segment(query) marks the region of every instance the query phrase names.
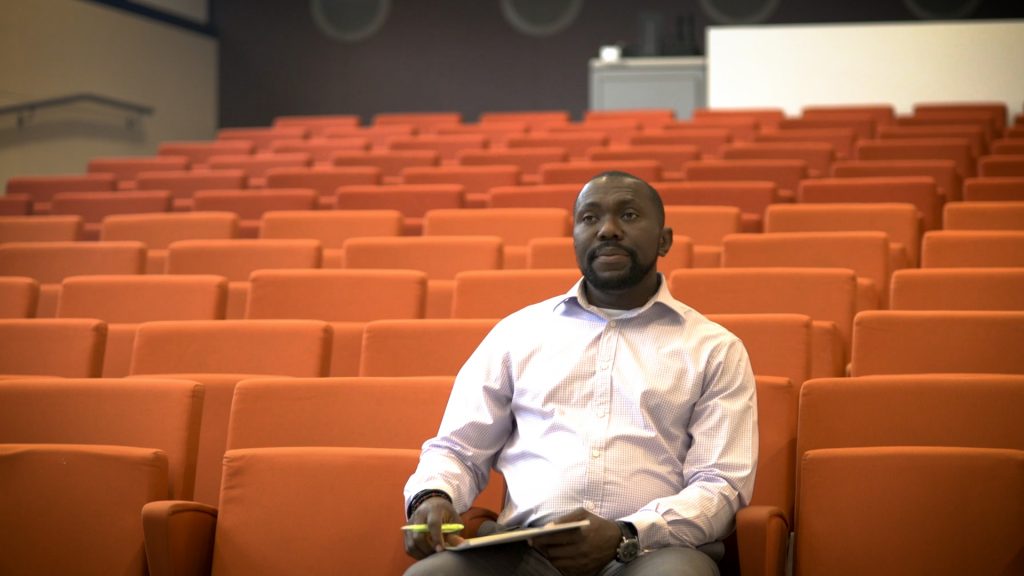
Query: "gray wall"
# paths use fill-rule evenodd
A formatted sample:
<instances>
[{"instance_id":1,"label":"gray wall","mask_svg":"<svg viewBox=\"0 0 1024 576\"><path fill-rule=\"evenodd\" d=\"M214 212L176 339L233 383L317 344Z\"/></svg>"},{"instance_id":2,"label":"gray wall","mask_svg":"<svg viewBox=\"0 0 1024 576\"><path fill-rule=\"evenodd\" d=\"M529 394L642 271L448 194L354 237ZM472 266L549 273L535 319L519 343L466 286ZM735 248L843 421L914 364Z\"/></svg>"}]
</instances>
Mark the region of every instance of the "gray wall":
<instances>
[{"instance_id":1,"label":"gray wall","mask_svg":"<svg viewBox=\"0 0 1024 576\"><path fill-rule=\"evenodd\" d=\"M223 126L266 125L279 114L354 113L368 117L379 111L460 110L471 120L484 110L568 109L578 116L587 106L587 62L602 44L637 41L641 11L660 12L670 26L681 16L692 16L700 40L709 21L697 0L586 0L577 22L558 34L539 38L521 34L504 21L499 0L392 0L391 16L376 35L358 43L342 43L326 37L313 25L308 0L213 0L213 14L220 36L220 121ZM911 11L899 0L864 0L857 2L821 2L817 0L781 0L769 23L917 20ZM1004 18L1024 16L1021 2L982 0L971 18Z\"/></svg>"}]
</instances>

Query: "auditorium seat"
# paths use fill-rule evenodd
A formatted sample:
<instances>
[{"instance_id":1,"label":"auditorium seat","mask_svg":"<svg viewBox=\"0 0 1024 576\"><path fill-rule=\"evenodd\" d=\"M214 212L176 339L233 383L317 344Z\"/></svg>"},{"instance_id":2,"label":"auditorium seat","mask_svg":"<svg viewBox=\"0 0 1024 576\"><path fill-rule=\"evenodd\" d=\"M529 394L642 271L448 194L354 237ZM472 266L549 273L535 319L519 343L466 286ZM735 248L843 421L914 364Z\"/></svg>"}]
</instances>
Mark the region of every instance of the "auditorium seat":
<instances>
[{"instance_id":1,"label":"auditorium seat","mask_svg":"<svg viewBox=\"0 0 1024 576\"><path fill-rule=\"evenodd\" d=\"M1017 267L1024 266L1024 231L1016 230L938 230L925 233L922 246L922 268L974 267Z\"/></svg>"},{"instance_id":2,"label":"auditorium seat","mask_svg":"<svg viewBox=\"0 0 1024 576\"><path fill-rule=\"evenodd\" d=\"M331 157L335 152L350 151L364 151L369 149L371 145L370 140L365 137L351 137L343 138L287 139L271 141L269 151L274 154L301 153L309 154L312 167L321 167L330 166Z\"/></svg>"},{"instance_id":3,"label":"auditorium seat","mask_svg":"<svg viewBox=\"0 0 1024 576\"><path fill-rule=\"evenodd\" d=\"M737 180L731 181L669 182L653 183L654 187L658 190L666 207L674 205L725 206L733 206L741 209L741 227L743 232L761 232L765 209L771 204L782 201L775 183Z\"/></svg>"},{"instance_id":4,"label":"auditorium seat","mask_svg":"<svg viewBox=\"0 0 1024 576\"><path fill-rule=\"evenodd\" d=\"M87 162L87 173L97 173L112 174L117 182L116 189L122 190L135 188L138 173L147 171L185 170L189 168L189 160L183 156L160 155L156 156L95 157Z\"/></svg>"},{"instance_id":5,"label":"auditorium seat","mask_svg":"<svg viewBox=\"0 0 1024 576\"><path fill-rule=\"evenodd\" d=\"M409 167L402 170L401 177L404 184L455 184L462 185L464 189L464 205L468 208L477 208L486 206L490 188L494 187L516 185L520 183L521 170L517 167L505 165L485 165L475 166L454 165L450 166L435 166Z\"/></svg>"},{"instance_id":6,"label":"auditorium seat","mask_svg":"<svg viewBox=\"0 0 1024 576\"><path fill-rule=\"evenodd\" d=\"M751 142L760 129L760 123L756 118L734 117L695 116L688 122L682 122L662 126L659 130L670 132L679 129L689 130L700 129L724 129L728 131L730 136L730 142Z\"/></svg>"},{"instance_id":7,"label":"auditorium seat","mask_svg":"<svg viewBox=\"0 0 1024 576\"><path fill-rule=\"evenodd\" d=\"M335 193L336 210L352 211L373 210L392 210L400 212L402 216L402 230L404 234L412 236L421 235L424 215L430 210L441 209L462 208L465 204L465 187L460 184L391 184L393 185L363 186L350 185L339 187Z\"/></svg>"},{"instance_id":8,"label":"auditorium seat","mask_svg":"<svg viewBox=\"0 0 1024 576\"><path fill-rule=\"evenodd\" d=\"M1024 139L1016 138L1002 138L994 140L990 143L990 152L994 155L1024 155Z\"/></svg>"},{"instance_id":9,"label":"auditorium seat","mask_svg":"<svg viewBox=\"0 0 1024 576\"><path fill-rule=\"evenodd\" d=\"M523 135L510 137L505 145L510 149L529 148L550 148L554 147L566 149L570 159L584 159L589 148L608 145L608 138L603 132L585 131L562 133L531 133Z\"/></svg>"},{"instance_id":10,"label":"auditorium seat","mask_svg":"<svg viewBox=\"0 0 1024 576\"><path fill-rule=\"evenodd\" d=\"M146 265L145 269L148 274L164 274L169 246L173 241L191 239L229 239L237 237L239 217L231 212L176 212L172 213L128 214L107 216L100 225L100 241L140 241L147 247Z\"/></svg>"},{"instance_id":11,"label":"auditorium seat","mask_svg":"<svg viewBox=\"0 0 1024 576\"><path fill-rule=\"evenodd\" d=\"M851 128L809 128L805 129L780 129L764 130L756 135L754 139L755 142L821 142L830 144L835 148L837 160L841 160L853 157L855 145L857 141L856 132Z\"/></svg>"},{"instance_id":12,"label":"auditorium seat","mask_svg":"<svg viewBox=\"0 0 1024 576\"><path fill-rule=\"evenodd\" d=\"M889 265L890 256L889 239L887 233L874 231L855 232L797 232L754 235L750 234L732 234L723 240L722 266L726 268L747 267L800 267L845 268L853 270L858 279L858 310L883 308L887 306L890 270Z\"/></svg>"},{"instance_id":13,"label":"auditorium seat","mask_svg":"<svg viewBox=\"0 0 1024 576\"><path fill-rule=\"evenodd\" d=\"M224 481L217 508L193 502L171 501L149 503L142 511L147 557L152 574L284 574L299 573L309 576L325 576L343 571L369 576L399 575L415 561L405 553L398 528L406 521L401 490L418 463L419 450L334 447L291 447L230 450L224 456L223 469ZM355 552L342 554L341 549Z\"/></svg>"},{"instance_id":14,"label":"auditorium seat","mask_svg":"<svg viewBox=\"0 0 1024 576\"><path fill-rule=\"evenodd\" d=\"M388 145L391 150L428 150L437 152L442 162L447 164L454 163L457 156L460 152L467 150L482 150L487 148L489 144L489 138L482 134L422 134L413 136L396 137L391 140Z\"/></svg>"},{"instance_id":15,"label":"auditorium seat","mask_svg":"<svg viewBox=\"0 0 1024 576\"><path fill-rule=\"evenodd\" d=\"M661 180L661 166L657 161L653 160L579 160L562 163L543 164L540 169L540 183L545 184L574 184L581 188L594 177L602 173L613 171L625 172L633 175L647 182L655 182Z\"/></svg>"},{"instance_id":16,"label":"auditorium seat","mask_svg":"<svg viewBox=\"0 0 1024 576\"><path fill-rule=\"evenodd\" d=\"M489 195L489 208L524 208L539 207L558 208L571 210L580 191L581 186L574 184L554 184L544 185L503 186L492 188Z\"/></svg>"},{"instance_id":17,"label":"auditorium seat","mask_svg":"<svg viewBox=\"0 0 1024 576\"><path fill-rule=\"evenodd\" d=\"M31 197L27 194L19 193L12 194L8 193L0 197L0 216L20 216L32 214L33 205Z\"/></svg>"},{"instance_id":18,"label":"auditorium seat","mask_svg":"<svg viewBox=\"0 0 1024 576\"><path fill-rule=\"evenodd\" d=\"M251 141L243 140L197 140L195 141L166 141L159 143L157 151L157 155L182 156L187 158L192 169L201 169L206 168L206 163L210 157L218 155L237 155L252 154L256 148Z\"/></svg>"},{"instance_id":19,"label":"auditorium seat","mask_svg":"<svg viewBox=\"0 0 1024 576\"><path fill-rule=\"evenodd\" d=\"M251 143L254 147L254 154L262 154L268 152L272 142L276 140L289 139L306 139L309 135L309 130L300 126L276 126L268 127L255 126L251 127L244 127L222 128L217 130L216 139L220 141L234 141L239 140Z\"/></svg>"},{"instance_id":20,"label":"auditorium seat","mask_svg":"<svg viewBox=\"0 0 1024 576\"><path fill-rule=\"evenodd\" d=\"M915 205L903 203L861 203L837 204L779 204L768 206L765 217L765 233L789 232L878 231L886 233L890 241L890 270L918 266L920 250L921 235L919 219Z\"/></svg>"},{"instance_id":21,"label":"auditorium seat","mask_svg":"<svg viewBox=\"0 0 1024 576\"><path fill-rule=\"evenodd\" d=\"M860 312L854 322L850 375L867 376L878 374L953 373L1024 374L1024 355L1019 354L1019 344L1024 338L1024 311L922 311L881 310Z\"/></svg>"},{"instance_id":22,"label":"auditorium seat","mask_svg":"<svg viewBox=\"0 0 1024 576\"><path fill-rule=\"evenodd\" d=\"M503 265L503 250L501 238L497 236L422 236L418 237L376 237L352 238L345 241L344 246L346 268L380 268L421 270L427 273L428 280L426 310L426 318L448 318L451 314L451 303L456 273L466 270L501 269Z\"/></svg>"},{"instance_id":23,"label":"auditorium seat","mask_svg":"<svg viewBox=\"0 0 1024 576\"><path fill-rule=\"evenodd\" d=\"M219 491L231 401L236 382L252 376L324 377L329 373L331 329L326 322L307 320L196 320L146 322L139 326L132 356L131 375L152 377L157 375L198 381L205 386L196 472L195 499L205 504L216 504Z\"/></svg>"},{"instance_id":24,"label":"auditorium seat","mask_svg":"<svg viewBox=\"0 0 1024 576\"><path fill-rule=\"evenodd\" d=\"M923 231L941 229L942 197L937 191L935 182L931 177L915 176L894 177L826 178L801 181L797 194L797 203L817 204L825 203L911 203L917 207L921 220Z\"/></svg>"},{"instance_id":25,"label":"auditorium seat","mask_svg":"<svg viewBox=\"0 0 1024 576\"><path fill-rule=\"evenodd\" d=\"M630 145L629 146L593 148L587 152L587 160L600 162L650 160L657 162L660 168L660 179L669 180L677 180L682 179L682 168L686 163L700 158L700 151L695 145Z\"/></svg>"},{"instance_id":26,"label":"auditorium seat","mask_svg":"<svg viewBox=\"0 0 1024 576\"><path fill-rule=\"evenodd\" d=\"M512 111L484 111L480 113L478 120L480 124L515 122L525 122L531 130L541 129L548 125L564 124L570 122L570 113L565 110L514 110Z\"/></svg>"},{"instance_id":27,"label":"auditorium seat","mask_svg":"<svg viewBox=\"0 0 1024 576\"><path fill-rule=\"evenodd\" d=\"M338 187L345 185L377 185L381 183L381 170L375 167L367 166L316 166L309 168L272 168L266 172L266 188L293 188L312 189L317 192L317 208L328 209L335 207L335 193Z\"/></svg>"},{"instance_id":28,"label":"auditorium seat","mask_svg":"<svg viewBox=\"0 0 1024 576\"><path fill-rule=\"evenodd\" d=\"M650 120L655 120L661 122L675 120L676 110L672 108L655 108L650 108L605 109L600 110L594 109L585 110L583 114L583 122L624 119L634 119L642 122Z\"/></svg>"},{"instance_id":29,"label":"auditorium seat","mask_svg":"<svg viewBox=\"0 0 1024 576\"><path fill-rule=\"evenodd\" d=\"M26 276L37 280L41 285L36 317L54 317L61 283L66 277L85 274L143 274L145 265L145 244L133 241L107 242L12 242L0 244L0 276Z\"/></svg>"},{"instance_id":30,"label":"auditorium seat","mask_svg":"<svg viewBox=\"0 0 1024 576\"><path fill-rule=\"evenodd\" d=\"M719 267L721 262L722 241L728 234L739 233L741 229L741 210L734 206L692 206L670 205L665 207L665 226L673 229L674 235L689 237L693 244L693 254L692 267Z\"/></svg>"},{"instance_id":31,"label":"auditorium seat","mask_svg":"<svg viewBox=\"0 0 1024 576\"><path fill-rule=\"evenodd\" d=\"M690 181L768 181L775 184L780 198L784 200L792 200L800 181L808 177L808 165L806 161L797 159L728 159L726 160L704 160L691 162L685 165L683 171L684 179Z\"/></svg>"},{"instance_id":32,"label":"auditorium seat","mask_svg":"<svg viewBox=\"0 0 1024 576\"><path fill-rule=\"evenodd\" d=\"M518 167L521 171L520 180L525 184L534 184L539 183L540 166L545 163L564 162L568 160L568 154L564 147L539 147L537 148L493 148L476 150L472 149L460 151L456 157L456 162L461 165L468 166L493 165L510 165Z\"/></svg>"},{"instance_id":33,"label":"auditorium seat","mask_svg":"<svg viewBox=\"0 0 1024 576\"><path fill-rule=\"evenodd\" d=\"M724 268L720 269L704 269L678 270L669 275L669 287L674 296L703 314L789 313L806 315L812 318L812 348L811 377L838 376L843 375L851 339L853 319L856 311L856 277L851 269L778 268Z\"/></svg>"},{"instance_id":34,"label":"auditorium seat","mask_svg":"<svg viewBox=\"0 0 1024 576\"><path fill-rule=\"evenodd\" d=\"M881 127L878 132L878 138L885 140L947 138L964 138L969 142L972 155L976 157L988 152L989 146L986 130L981 125L961 124L951 124L949 125L918 125L914 126L902 125L893 125Z\"/></svg>"},{"instance_id":35,"label":"auditorium seat","mask_svg":"<svg viewBox=\"0 0 1024 576\"><path fill-rule=\"evenodd\" d=\"M504 148L509 137L527 133L529 129L529 124L525 122L511 122L497 122L451 125L441 125L431 128L431 133L444 136L449 135L466 134L477 135L486 137L490 148Z\"/></svg>"},{"instance_id":36,"label":"auditorium seat","mask_svg":"<svg viewBox=\"0 0 1024 576\"><path fill-rule=\"evenodd\" d=\"M34 317L38 301L40 286L34 278L18 276L0 276L0 318L29 318Z\"/></svg>"},{"instance_id":37,"label":"auditorium seat","mask_svg":"<svg viewBox=\"0 0 1024 576\"><path fill-rule=\"evenodd\" d=\"M579 270L572 237L564 237L556 238L548 237L533 239L527 245L527 268L535 269L568 268ZM665 256L659 258L657 265L657 270L666 275L677 269L694 267L695 249L690 238L682 235L675 235L671 249Z\"/></svg>"},{"instance_id":38,"label":"auditorium seat","mask_svg":"<svg viewBox=\"0 0 1024 576\"><path fill-rule=\"evenodd\" d=\"M744 142L729 144L723 147L721 151L723 160L774 160L778 159L801 160L807 164L807 177L819 177L828 175L836 155L833 145L822 142Z\"/></svg>"},{"instance_id":39,"label":"auditorium seat","mask_svg":"<svg viewBox=\"0 0 1024 576\"><path fill-rule=\"evenodd\" d=\"M959 118L970 119L981 118L996 131L1000 131L1005 127L1008 111L1006 103L1002 102L937 102L933 103L918 103L914 105L912 118L933 118L948 124L957 122L948 122Z\"/></svg>"},{"instance_id":40,"label":"auditorium seat","mask_svg":"<svg viewBox=\"0 0 1024 576\"><path fill-rule=\"evenodd\" d=\"M0 243L11 242L72 241L80 240L83 226L82 217L78 215L25 215L23 216L0 216Z\"/></svg>"},{"instance_id":41,"label":"auditorium seat","mask_svg":"<svg viewBox=\"0 0 1024 576\"><path fill-rule=\"evenodd\" d=\"M657 132L648 132L636 135L630 138L629 145L634 146L695 146L701 154L714 156L719 154L721 148L731 142L732 136L730 130L722 128L714 128L697 125L692 129L667 129Z\"/></svg>"},{"instance_id":42,"label":"auditorium seat","mask_svg":"<svg viewBox=\"0 0 1024 576\"><path fill-rule=\"evenodd\" d=\"M982 178L971 178L964 181L964 200L969 202L984 201L1024 201L1024 177L995 177L991 176Z\"/></svg>"},{"instance_id":43,"label":"auditorium seat","mask_svg":"<svg viewBox=\"0 0 1024 576\"><path fill-rule=\"evenodd\" d=\"M890 308L894 310L1013 310L1024 311L1024 269L1019 268L934 268L899 270L892 276Z\"/></svg>"},{"instance_id":44,"label":"auditorium seat","mask_svg":"<svg viewBox=\"0 0 1024 576\"><path fill-rule=\"evenodd\" d=\"M8 179L5 188L6 195L21 194L27 195L32 199L32 214L49 214L51 196L59 192L70 191L112 191L116 189L116 180L114 174L76 174L54 175L24 176L13 176Z\"/></svg>"},{"instance_id":45,"label":"auditorium seat","mask_svg":"<svg viewBox=\"0 0 1024 576\"><path fill-rule=\"evenodd\" d=\"M356 151L335 152L330 159L333 166L364 166L375 167L381 170L382 184L402 184L402 172L405 168L414 167L425 167L436 166L440 164L440 156L437 152L428 150L374 150L364 152Z\"/></svg>"},{"instance_id":46,"label":"auditorium seat","mask_svg":"<svg viewBox=\"0 0 1024 576\"><path fill-rule=\"evenodd\" d=\"M1024 201L1016 202L969 202L947 203L944 207L944 230L1019 230L1024 231Z\"/></svg>"},{"instance_id":47,"label":"auditorium seat","mask_svg":"<svg viewBox=\"0 0 1024 576\"><path fill-rule=\"evenodd\" d=\"M876 128L876 122L873 118L862 116L842 115L840 116L829 116L790 118L780 120L777 126L780 131L795 130L802 130L837 129L852 130L857 140L875 138Z\"/></svg>"},{"instance_id":48,"label":"auditorium seat","mask_svg":"<svg viewBox=\"0 0 1024 576\"><path fill-rule=\"evenodd\" d=\"M228 169L241 170L245 173L247 180L247 187L260 188L266 186L266 173L272 168L298 168L312 166L312 158L310 154L305 152L291 153L281 153L259 152L251 155L221 155L210 157L208 161L209 167L214 170L224 170Z\"/></svg>"},{"instance_id":49,"label":"auditorium seat","mask_svg":"<svg viewBox=\"0 0 1024 576\"><path fill-rule=\"evenodd\" d=\"M391 138L412 135L419 132L415 126L407 124L385 124L383 125L355 126L342 126L338 125L327 127L323 130L323 137L327 139L366 138L370 143L370 150L386 150Z\"/></svg>"},{"instance_id":50,"label":"auditorium seat","mask_svg":"<svg viewBox=\"0 0 1024 576\"><path fill-rule=\"evenodd\" d=\"M158 320L212 320L225 318L228 285L226 278L210 275L84 275L67 278L63 281L56 314L57 318L98 318L108 324L102 375L109 378L123 377L129 373L132 349L139 323Z\"/></svg>"},{"instance_id":51,"label":"auditorium seat","mask_svg":"<svg viewBox=\"0 0 1024 576\"><path fill-rule=\"evenodd\" d=\"M366 377L443 376L454 376L497 322L497 319L428 318L403 320L380 320L367 323L364 333L359 375Z\"/></svg>"},{"instance_id":52,"label":"auditorium seat","mask_svg":"<svg viewBox=\"0 0 1024 576\"><path fill-rule=\"evenodd\" d=\"M81 217L83 223L81 240L99 240L102 220L108 216L123 214L135 214L169 212L172 208L172 198L169 191L141 191L97 192L61 192L54 195L51 202L51 215L75 215Z\"/></svg>"},{"instance_id":53,"label":"auditorium seat","mask_svg":"<svg viewBox=\"0 0 1024 576\"><path fill-rule=\"evenodd\" d=\"M963 180L957 170L954 160L934 159L900 160L847 160L836 162L832 168L832 177L837 178L920 176L930 177L935 181L938 193L942 196L945 201L958 201L962 199L962 192Z\"/></svg>"},{"instance_id":54,"label":"auditorium seat","mask_svg":"<svg viewBox=\"0 0 1024 576\"><path fill-rule=\"evenodd\" d=\"M1015 155L997 155L983 156L978 159L978 166L977 170L980 177L1008 177L1019 178L1024 177L1024 154L1017 154Z\"/></svg>"},{"instance_id":55,"label":"auditorium seat","mask_svg":"<svg viewBox=\"0 0 1024 576\"><path fill-rule=\"evenodd\" d=\"M857 159L865 160L908 159L942 159L953 160L961 177L965 178L975 176L976 171L970 143L966 138L939 138L900 139L861 141L857 143L856 152Z\"/></svg>"},{"instance_id":56,"label":"auditorium seat","mask_svg":"<svg viewBox=\"0 0 1024 576\"><path fill-rule=\"evenodd\" d=\"M402 213L396 210L286 210L265 212L260 223L259 239L298 239L302 238L319 240L323 248L323 258L322 267L327 268L339 268L344 266L343 243L349 238L365 236L399 236L402 232Z\"/></svg>"},{"instance_id":57,"label":"auditorium seat","mask_svg":"<svg viewBox=\"0 0 1024 576\"><path fill-rule=\"evenodd\" d=\"M590 120L579 123L572 123L557 125L552 125L545 128L542 133L547 134L600 133L606 137L608 146L627 146L631 137L641 133L643 123L636 119L620 118L622 119L608 119ZM653 124L664 123L671 123L672 119L655 119L648 121Z\"/></svg>"},{"instance_id":58,"label":"auditorium seat","mask_svg":"<svg viewBox=\"0 0 1024 576\"><path fill-rule=\"evenodd\" d=\"M695 123L708 118L740 118L753 119L757 121L762 129L777 126L778 122L785 118L785 113L781 108L769 107L725 108L718 108L698 107L693 110L693 118Z\"/></svg>"},{"instance_id":59,"label":"auditorium seat","mask_svg":"<svg viewBox=\"0 0 1024 576\"><path fill-rule=\"evenodd\" d=\"M360 124L360 117L355 114L303 114L299 115L283 115L275 116L271 125L276 128L293 127L299 127L307 130L311 139L322 137L325 130L331 127L354 127Z\"/></svg>"},{"instance_id":60,"label":"auditorium seat","mask_svg":"<svg viewBox=\"0 0 1024 576\"><path fill-rule=\"evenodd\" d=\"M324 270L255 270L250 277L250 296L247 304L246 319L312 319L330 322L334 333L332 344L330 376L353 376L358 374L364 323L372 320L424 318L427 292L427 275L423 272L412 270Z\"/></svg>"},{"instance_id":61,"label":"auditorium seat","mask_svg":"<svg viewBox=\"0 0 1024 576\"><path fill-rule=\"evenodd\" d=\"M196 191L207 189L239 189L247 187L247 177L244 171L240 169L233 169L211 170L206 169L199 171L150 171L140 172L137 177L136 184L138 190L167 190L173 195L173 210L178 211L193 211L193 197Z\"/></svg>"},{"instance_id":62,"label":"auditorium seat","mask_svg":"<svg viewBox=\"0 0 1024 576\"><path fill-rule=\"evenodd\" d=\"M316 191L308 188L267 188L256 190L201 190L196 192L193 199L195 211L220 211L233 212L239 216L239 236L243 238L256 238L259 232L260 220L266 212L277 210L312 210L317 207L318 199Z\"/></svg>"},{"instance_id":63,"label":"auditorium seat","mask_svg":"<svg viewBox=\"0 0 1024 576\"><path fill-rule=\"evenodd\" d=\"M503 267L507 269L526 267L527 253L527 243L534 238L547 237L562 237L571 235L571 216L568 210L553 208L487 208L475 210L455 209L437 209L426 212L423 223L423 236L466 236L495 235L501 237L503 244Z\"/></svg>"},{"instance_id":64,"label":"auditorium seat","mask_svg":"<svg viewBox=\"0 0 1024 576\"><path fill-rule=\"evenodd\" d=\"M226 277L229 282L226 319L241 319L244 315L249 287L248 283L249 275L254 270L272 268L320 268L322 258L320 241L308 239L229 239L225 240L180 240L169 244L166 272L170 274L212 274Z\"/></svg>"},{"instance_id":65,"label":"auditorium seat","mask_svg":"<svg viewBox=\"0 0 1024 576\"><path fill-rule=\"evenodd\" d=\"M892 123L895 118L895 112L893 104L840 104L818 105L805 105L801 111L801 117L806 119L851 117L858 118L871 118L879 125L886 125Z\"/></svg>"},{"instance_id":66,"label":"auditorium seat","mask_svg":"<svg viewBox=\"0 0 1024 576\"><path fill-rule=\"evenodd\" d=\"M95 378L101 376L107 327L105 323L97 319L30 318L26 319L0 319L0 339L4 344L3 354L0 354L0 378L7 379L25 376L52 376L70 378Z\"/></svg>"},{"instance_id":67,"label":"auditorium seat","mask_svg":"<svg viewBox=\"0 0 1024 576\"><path fill-rule=\"evenodd\" d=\"M372 125L385 125L390 124L411 125L422 131L441 125L462 124L462 113L453 111L441 111L437 112L384 112L373 114Z\"/></svg>"},{"instance_id":68,"label":"auditorium seat","mask_svg":"<svg viewBox=\"0 0 1024 576\"><path fill-rule=\"evenodd\" d=\"M463 271L456 274L452 302L452 318L502 318L522 308L565 293L580 279L580 273L576 268L558 269L488 270Z\"/></svg>"}]
</instances>

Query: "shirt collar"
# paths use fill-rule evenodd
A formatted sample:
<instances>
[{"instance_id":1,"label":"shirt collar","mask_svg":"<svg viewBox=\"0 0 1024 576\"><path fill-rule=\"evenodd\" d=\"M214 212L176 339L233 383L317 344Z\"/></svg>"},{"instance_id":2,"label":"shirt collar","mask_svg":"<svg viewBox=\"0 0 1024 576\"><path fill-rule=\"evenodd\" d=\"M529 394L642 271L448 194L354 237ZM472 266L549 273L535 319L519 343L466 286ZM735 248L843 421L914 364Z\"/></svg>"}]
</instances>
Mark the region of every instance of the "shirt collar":
<instances>
[{"instance_id":1,"label":"shirt collar","mask_svg":"<svg viewBox=\"0 0 1024 576\"><path fill-rule=\"evenodd\" d=\"M631 310L621 318L630 318L642 314L656 305L660 305L674 312L682 318L685 307L682 303L675 299L668 290L667 280L663 274L659 273L659 286L657 292L642 306ZM585 279L581 277L571 289L561 298L556 301L554 310L563 305L573 306L599 316L605 317L600 309L589 303L586 297L584 286Z\"/></svg>"}]
</instances>

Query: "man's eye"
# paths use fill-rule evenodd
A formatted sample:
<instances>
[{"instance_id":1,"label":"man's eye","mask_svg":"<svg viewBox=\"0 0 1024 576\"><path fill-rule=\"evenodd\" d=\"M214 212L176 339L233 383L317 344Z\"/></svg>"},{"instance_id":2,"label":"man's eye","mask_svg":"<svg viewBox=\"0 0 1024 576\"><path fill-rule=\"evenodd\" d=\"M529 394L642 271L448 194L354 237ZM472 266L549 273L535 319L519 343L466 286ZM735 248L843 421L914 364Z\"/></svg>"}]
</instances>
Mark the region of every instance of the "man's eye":
<instances>
[{"instance_id":1,"label":"man's eye","mask_svg":"<svg viewBox=\"0 0 1024 576\"><path fill-rule=\"evenodd\" d=\"M635 212L630 211L628 212L623 213L622 218L622 219L626 221L630 221L636 219L639 215Z\"/></svg>"},{"instance_id":2,"label":"man's eye","mask_svg":"<svg viewBox=\"0 0 1024 576\"><path fill-rule=\"evenodd\" d=\"M586 224L592 224L598 220L595 215L587 214L580 217L579 221Z\"/></svg>"}]
</instances>

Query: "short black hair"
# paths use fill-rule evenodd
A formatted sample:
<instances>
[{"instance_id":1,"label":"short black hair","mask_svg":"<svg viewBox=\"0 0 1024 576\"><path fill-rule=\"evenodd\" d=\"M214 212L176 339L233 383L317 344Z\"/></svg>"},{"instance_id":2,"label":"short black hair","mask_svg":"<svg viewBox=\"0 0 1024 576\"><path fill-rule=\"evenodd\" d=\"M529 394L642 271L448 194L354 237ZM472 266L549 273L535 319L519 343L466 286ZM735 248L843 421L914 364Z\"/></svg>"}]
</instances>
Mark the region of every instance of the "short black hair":
<instances>
[{"instance_id":1,"label":"short black hair","mask_svg":"<svg viewBox=\"0 0 1024 576\"><path fill-rule=\"evenodd\" d=\"M651 199L655 207L656 214L660 226L664 228L665 220L665 214L664 205L659 192L650 184L644 180L632 174L626 172L613 170L603 172L594 176L588 183L603 178L627 179L641 183L648 192Z\"/></svg>"}]
</instances>

